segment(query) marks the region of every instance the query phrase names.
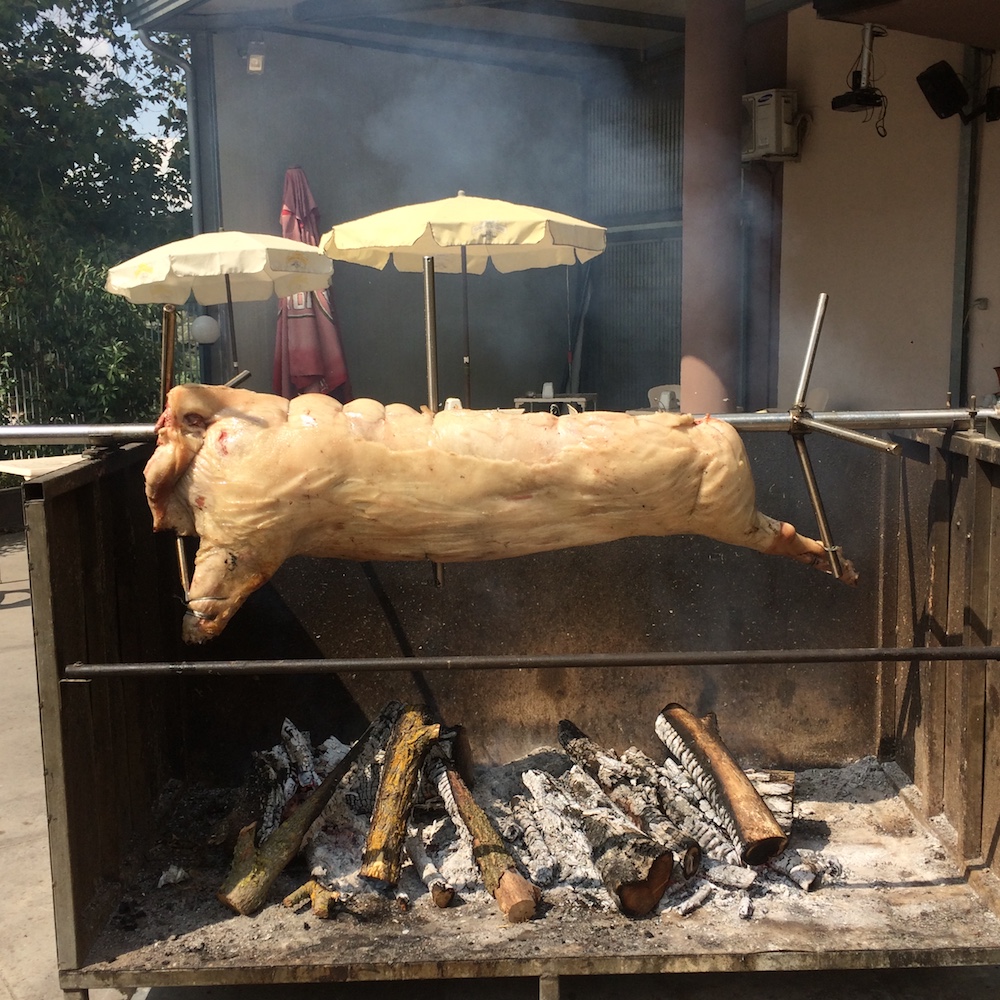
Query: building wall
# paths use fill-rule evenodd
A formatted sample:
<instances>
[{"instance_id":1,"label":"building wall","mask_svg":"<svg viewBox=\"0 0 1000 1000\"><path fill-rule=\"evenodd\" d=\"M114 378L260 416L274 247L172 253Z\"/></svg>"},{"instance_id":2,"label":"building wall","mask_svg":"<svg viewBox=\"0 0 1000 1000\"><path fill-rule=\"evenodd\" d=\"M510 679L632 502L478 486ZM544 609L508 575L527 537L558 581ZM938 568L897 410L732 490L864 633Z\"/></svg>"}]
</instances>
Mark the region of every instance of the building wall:
<instances>
[{"instance_id":1,"label":"building wall","mask_svg":"<svg viewBox=\"0 0 1000 1000\"><path fill-rule=\"evenodd\" d=\"M968 386L970 394L975 394L980 404L990 404L1000 391L1000 383L993 368L1000 365L1000 122L985 122L982 133L982 157L979 167L979 189L976 225L972 256L973 271L970 296L974 300L984 297L987 301L986 309L974 308L968 312L968 333L969 353Z\"/></svg>"},{"instance_id":2,"label":"building wall","mask_svg":"<svg viewBox=\"0 0 1000 1000\"><path fill-rule=\"evenodd\" d=\"M915 82L918 73L941 58L961 69L962 46L897 32L875 40L875 84L888 98L885 138L877 134L874 120L865 122L863 113L832 112L829 101L849 88L847 78L861 47L862 27L817 19L811 5L789 14L788 85L799 93L799 107L811 117L800 160L784 167L778 407L792 405L819 293L827 292L830 299L811 383L818 403L826 389L830 406L842 408L902 408L944 405L949 381L960 120L937 120Z\"/></svg>"},{"instance_id":3,"label":"building wall","mask_svg":"<svg viewBox=\"0 0 1000 1000\"><path fill-rule=\"evenodd\" d=\"M266 72L257 78L246 75L234 35L215 35L215 82L218 94L224 227L277 233L284 172L292 164L304 168L326 227L400 205L449 197L459 191L541 206L579 216L583 214L582 96L577 85L568 79L278 35L266 35ZM513 397L564 377L567 336L567 268L562 267L501 276L492 270L468 280L474 406L512 405ZM427 402L422 275L337 263L332 285L354 393L418 406ZM438 273L436 285L441 397L462 395L461 278ZM254 372L249 388L270 390L277 302L236 305L240 363Z\"/></svg>"}]
</instances>

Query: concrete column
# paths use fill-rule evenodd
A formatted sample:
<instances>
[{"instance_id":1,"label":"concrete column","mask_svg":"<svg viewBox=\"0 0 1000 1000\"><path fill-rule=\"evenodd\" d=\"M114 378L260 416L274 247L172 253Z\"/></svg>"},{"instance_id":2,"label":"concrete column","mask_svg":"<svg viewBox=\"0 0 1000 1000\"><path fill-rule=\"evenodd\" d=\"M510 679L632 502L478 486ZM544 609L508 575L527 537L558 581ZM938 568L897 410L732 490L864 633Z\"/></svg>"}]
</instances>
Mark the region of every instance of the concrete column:
<instances>
[{"instance_id":1,"label":"concrete column","mask_svg":"<svg viewBox=\"0 0 1000 1000\"><path fill-rule=\"evenodd\" d=\"M736 409L739 380L742 254L739 219L741 160L741 98L744 80L744 0L700 0L688 4L685 26L684 72L682 305L681 310L681 408L691 412L724 412Z\"/></svg>"}]
</instances>

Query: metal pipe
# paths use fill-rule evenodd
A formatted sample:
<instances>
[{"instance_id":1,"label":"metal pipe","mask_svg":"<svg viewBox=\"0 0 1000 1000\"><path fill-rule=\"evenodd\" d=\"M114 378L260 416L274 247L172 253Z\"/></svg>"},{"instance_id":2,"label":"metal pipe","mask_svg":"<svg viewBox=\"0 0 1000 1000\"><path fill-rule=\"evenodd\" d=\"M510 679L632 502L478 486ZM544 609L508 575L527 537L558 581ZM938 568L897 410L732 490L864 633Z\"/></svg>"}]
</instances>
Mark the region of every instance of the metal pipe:
<instances>
[{"instance_id":1,"label":"metal pipe","mask_svg":"<svg viewBox=\"0 0 1000 1000\"><path fill-rule=\"evenodd\" d=\"M464 406L472 409L471 378L471 336L469 324L467 253L467 247L463 244L460 248L461 262L462 294L463 353L464 377L464 387L465 391Z\"/></svg>"},{"instance_id":2,"label":"metal pipe","mask_svg":"<svg viewBox=\"0 0 1000 1000\"><path fill-rule=\"evenodd\" d=\"M992 408L973 412L957 409L943 408L935 410L859 411L824 411L812 414L812 419L832 426L871 430L934 429L957 431L974 429L976 423L1000 414ZM43 444L81 444L102 445L155 439L155 427L151 424L112 424L108 425L86 424L47 424L43 425L0 425L0 446ZM791 413L722 413L712 417L725 420L741 432L776 431L790 432L794 423Z\"/></svg>"},{"instance_id":3,"label":"metal pipe","mask_svg":"<svg viewBox=\"0 0 1000 1000\"><path fill-rule=\"evenodd\" d=\"M824 291L819 296L802 371L795 397L794 410L800 411L805 408L805 400L818 346L818 342L828 302L828 295Z\"/></svg>"},{"instance_id":4,"label":"metal pipe","mask_svg":"<svg viewBox=\"0 0 1000 1000\"><path fill-rule=\"evenodd\" d=\"M176 305L166 303L163 307L161 330L161 374L160 406L161 412L166 406L166 397L173 385L176 330Z\"/></svg>"},{"instance_id":5,"label":"metal pipe","mask_svg":"<svg viewBox=\"0 0 1000 1000\"><path fill-rule=\"evenodd\" d=\"M435 279L434 258L426 255L423 259L425 333L428 406L432 414L438 410L438 366Z\"/></svg>"},{"instance_id":6,"label":"metal pipe","mask_svg":"<svg viewBox=\"0 0 1000 1000\"><path fill-rule=\"evenodd\" d=\"M973 429L976 422L996 413L993 409L979 411L973 414L963 409L941 408L943 409L879 411L824 411L812 413L811 417L826 424L857 429L886 430L915 429L937 429L957 431ZM790 431L794 422L791 413L755 412L751 413L727 413L713 414L713 418L725 420L741 431Z\"/></svg>"},{"instance_id":7,"label":"metal pipe","mask_svg":"<svg viewBox=\"0 0 1000 1000\"><path fill-rule=\"evenodd\" d=\"M901 446L897 443L877 438L848 429L834 426L804 415L798 415L794 421L797 426L806 430L819 432L864 446L874 450L881 451L895 455L901 452Z\"/></svg>"},{"instance_id":8,"label":"metal pipe","mask_svg":"<svg viewBox=\"0 0 1000 1000\"><path fill-rule=\"evenodd\" d=\"M806 445L801 433L792 433L795 448L804 476L809 497L815 513L820 537L829 559L833 576L839 580L843 574L843 567L838 548L833 544L832 536L822 500L814 474Z\"/></svg>"},{"instance_id":9,"label":"metal pipe","mask_svg":"<svg viewBox=\"0 0 1000 1000\"><path fill-rule=\"evenodd\" d=\"M155 424L113 424L105 425L83 424L47 425L20 425L0 426L0 446L29 445L111 445L154 440L156 436Z\"/></svg>"},{"instance_id":10,"label":"metal pipe","mask_svg":"<svg viewBox=\"0 0 1000 1000\"><path fill-rule=\"evenodd\" d=\"M513 655L425 656L373 658L260 660L139 663L69 664L63 670L64 679L76 680L115 676L272 674L327 673L363 673L426 670L542 669L567 667L629 669L655 667L680 667L801 664L859 662L952 662L969 660L1000 661L1000 646L952 646L948 647L898 647L824 648L761 650L746 649L719 651L660 651Z\"/></svg>"}]
</instances>

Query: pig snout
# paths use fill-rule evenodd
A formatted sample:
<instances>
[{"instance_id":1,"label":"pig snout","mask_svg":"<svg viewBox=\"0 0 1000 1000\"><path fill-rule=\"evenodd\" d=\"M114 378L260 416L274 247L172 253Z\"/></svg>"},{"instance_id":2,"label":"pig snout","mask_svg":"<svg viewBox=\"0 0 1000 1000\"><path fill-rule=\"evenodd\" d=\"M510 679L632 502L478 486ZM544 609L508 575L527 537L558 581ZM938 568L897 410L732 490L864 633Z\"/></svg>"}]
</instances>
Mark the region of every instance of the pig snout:
<instances>
[{"instance_id":1,"label":"pig snout","mask_svg":"<svg viewBox=\"0 0 1000 1000\"><path fill-rule=\"evenodd\" d=\"M197 555L189 592L186 596L187 608L182 627L183 641L192 644L203 643L219 634L250 594L261 586L272 575L264 571L251 556L223 547L206 544L203 539Z\"/></svg>"}]
</instances>

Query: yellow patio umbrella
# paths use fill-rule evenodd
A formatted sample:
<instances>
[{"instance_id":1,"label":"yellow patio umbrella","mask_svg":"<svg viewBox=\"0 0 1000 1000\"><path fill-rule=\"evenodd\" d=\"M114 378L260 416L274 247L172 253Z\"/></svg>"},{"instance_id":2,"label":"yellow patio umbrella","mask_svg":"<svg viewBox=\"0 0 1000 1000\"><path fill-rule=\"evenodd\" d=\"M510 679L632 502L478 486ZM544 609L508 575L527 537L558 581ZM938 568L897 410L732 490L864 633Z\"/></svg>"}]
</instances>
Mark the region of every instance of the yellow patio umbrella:
<instances>
[{"instance_id":1,"label":"yellow patio umbrella","mask_svg":"<svg viewBox=\"0 0 1000 1000\"><path fill-rule=\"evenodd\" d=\"M109 269L105 289L138 304L182 305L192 296L203 305L228 304L233 368L239 369L232 310L233 301L263 301L274 295L281 297L326 287L333 269L333 261L314 247L284 237L235 231L219 231L201 234L154 248Z\"/></svg>"},{"instance_id":2,"label":"yellow patio umbrella","mask_svg":"<svg viewBox=\"0 0 1000 1000\"><path fill-rule=\"evenodd\" d=\"M606 228L558 212L492 199L459 194L455 197L391 209L333 227L320 240L320 248L332 259L357 263L381 269L391 260L398 271L422 271L425 257L434 258L434 270L463 275L463 320L466 405L471 403L471 372L466 274L483 274L489 261L501 273L585 262L602 253L606 245Z\"/></svg>"}]
</instances>

